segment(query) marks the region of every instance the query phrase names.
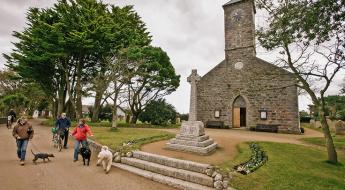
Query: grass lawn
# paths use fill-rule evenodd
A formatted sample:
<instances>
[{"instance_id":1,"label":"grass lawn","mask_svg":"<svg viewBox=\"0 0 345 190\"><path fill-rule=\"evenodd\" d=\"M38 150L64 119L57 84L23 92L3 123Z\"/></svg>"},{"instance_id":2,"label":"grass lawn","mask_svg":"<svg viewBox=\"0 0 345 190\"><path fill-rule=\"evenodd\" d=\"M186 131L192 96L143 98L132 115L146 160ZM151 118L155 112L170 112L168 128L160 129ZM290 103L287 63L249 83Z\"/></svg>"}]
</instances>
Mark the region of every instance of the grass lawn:
<instances>
[{"instance_id":1,"label":"grass lawn","mask_svg":"<svg viewBox=\"0 0 345 190\"><path fill-rule=\"evenodd\" d=\"M333 136L333 141L336 148L337 149L341 151L345 151L345 136ZM325 139L322 137L316 137L314 138L303 138L302 140L305 142L312 144L321 146L325 146Z\"/></svg>"},{"instance_id":2,"label":"grass lawn","mask_svg":"<svg viewBox=\"0 0 345 190\"><path fill-rule=\"evenodd\" d=\"M345 151L345 136L337 135L335 135L334 131L331 131L332 136L334 144L336 148L337 149L341 151ZM308 143L320 146L325 146L325 139L322 137L316 137L312 138L302 138L301 140ZM302 127L304 127L319 131L322 133L323 133L322 129L320 128L314 128L309 125L311 124L303 124Z\"/></svg>"},{"instance_id":3,"label":"grass lawn","mask_svg":"<svg viewBox=\"0 0 345 190\"><path fill-rule=\"evenodd\" d=\"M135 141L134 142L132 149L139 149L141 145L157 141L173 138L175 134L158 130L150 129L127 128L124 128L112 129L108 127L93 127L92 130L94 134L94 138L93 136L92 139L102 144L102 145L106 145L112 149L115 150L119 150L120 146L125 142L131 141Z\"/></svg>"},{"instance_id":4,"label":"grass lawn","mask_svg":"<svg viewBox=\"0 0 345 190\"><path fill-rule=\"evenodd\" d=\"M141 145L162 140L169 139L175 137L175 134L159 130L155 130L154 128L165 128L165 126L156 126L145 124L146 125L140 124L130 127L120 127L116 129L110 128L111 124L108 122L110 126L104 127L103 121L98 123L87 123L91 128L94 135L91 139L103 145L107 145L110 148L116 151L121 151L121 149L124 151L139 149ZM42 122L42 125L48 126L50 127L54 125L54 121L50 119L51 120L46 120ZM124 142L125 143L130 141L132 141L132 146L125 149L121 146ZM74 129L76 124L75 122L72 122L72 129Z\"/></svg>"},{"instance_id":5,"label":"grass lawn","mask_svg":"<svg viewBox=\"0 0 345 190\"><path fill-rule=\"evenodd\" d=\"M234 188L244 190L293 190L345 190L345 163L345 152L338 152L339 161L343 164L333 165L326 162L327 156L326 151L317 148L307 147L300 145L286 144L266 142L259 142L259 145L268 153L268 161L265 165L249 175L244 175L238 174L231 183ZM235 160L224 163L223 167L231 168L237 164L244 162L250 157L251 152L247 143L243 143L238 146L239 153Z\"/></svg>"}]
</instances>

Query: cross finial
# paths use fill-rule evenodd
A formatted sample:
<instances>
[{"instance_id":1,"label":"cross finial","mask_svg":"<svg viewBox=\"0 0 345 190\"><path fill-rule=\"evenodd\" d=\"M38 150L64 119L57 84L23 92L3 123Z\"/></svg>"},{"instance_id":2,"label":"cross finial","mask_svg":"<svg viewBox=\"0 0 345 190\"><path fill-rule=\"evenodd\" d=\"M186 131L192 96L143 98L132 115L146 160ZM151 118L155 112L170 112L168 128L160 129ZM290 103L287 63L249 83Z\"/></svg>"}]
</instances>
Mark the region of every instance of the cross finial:
<instances>
[{"instance_id":1,"label":"cross finial","mask_svg":"<svg viewBox=\"0 0 345 190\"><path fill-rule=\"evenodd\" d=\"M197 70L195 69L193 69L191 74L187 79L188 82L191 83L196 83L201 80L201 77L197 74Z\"/></svg>"}]
</instances>

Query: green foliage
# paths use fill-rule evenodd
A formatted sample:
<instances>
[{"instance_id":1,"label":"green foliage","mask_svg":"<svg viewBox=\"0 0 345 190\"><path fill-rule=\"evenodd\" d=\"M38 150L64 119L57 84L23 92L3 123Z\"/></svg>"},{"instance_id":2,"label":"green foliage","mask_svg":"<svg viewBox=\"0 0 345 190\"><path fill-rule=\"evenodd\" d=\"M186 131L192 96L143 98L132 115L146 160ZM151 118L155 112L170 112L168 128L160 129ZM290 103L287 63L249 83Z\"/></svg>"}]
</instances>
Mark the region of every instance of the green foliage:
<instances>
[{"instance_id":1,"label":"green foliage","mask_svg":"<svg viewBox=\"0 0 345 190\"><path fill-rule=\"evenodd\" d=\"M335 96L330 96L324 97L325 105L325 115L330 117L330 119L337 120L344 120L345 122L345 96L333 95ZM317 120L319 118L318 114L319 113L315 112L314 116Z\"/></svg>"},{"instance_id":2,"label":"green foliage","mask_svg":"<svg viewBox=\"0 0 345 190\"><path fill-rule=\"evenodd\" d=\"M149 46L142 47L134 46L122 51L126 58L125 58L129 63L129 68L134 71L128 76L128 81L127 83L130 95L129 94L128 103L130 108L133 115L131 123L135 123L138 118L140 114L151 101L159 99L169 94L170 94L178 88L180 80L180 76L175 73L175 70L166 52L164 52L161 48Z\"/></svg>"},{"instance_id":3,"label":"green foliage","mask_svg":"<svg viewBox=\"0 0 345 190\"><path fill-rule=\"evenodd\" d=\"M161 99L156 101L151 101L149 105L147 105L145 109L139 116L139 120L143 122L147 122L152 124L155 125L167 125L168 123L172 123L174 124L176 120L176 115L177 113L173 105L170 104L165 101L165 99Z\"/></svg>"},{"instance_id":4,"label":"green foliage","mask_svg":"<svg viewBox=\"0 0 345 190\"><path fill-rule=\"evenodd\" d=\"M83 87L90 83L92 78L99 73L104 73L107 71L106 62L110 59L118 57L118 51L131 45L138 46L147 46L151 41L151 37L147 31L145 25L132 6L126 6L122 8L105 4L96 0L59 0L53 7L42 9L34 8L30 8L27 14L27 27L21 32L14 32L13 35L18 41L14 43L15 49L9 54L4 54L10 68L14 70L26 81L33 81L39 85L50 99L55 99L61 103L63 107L72 105L72 109L77 109L77 113L81 113L81 99L82 95L88 94ZM59 97L57 100L57 92L59 92ZM68 96L71 101L66 101Z\"/></svg>"}]
</instances>

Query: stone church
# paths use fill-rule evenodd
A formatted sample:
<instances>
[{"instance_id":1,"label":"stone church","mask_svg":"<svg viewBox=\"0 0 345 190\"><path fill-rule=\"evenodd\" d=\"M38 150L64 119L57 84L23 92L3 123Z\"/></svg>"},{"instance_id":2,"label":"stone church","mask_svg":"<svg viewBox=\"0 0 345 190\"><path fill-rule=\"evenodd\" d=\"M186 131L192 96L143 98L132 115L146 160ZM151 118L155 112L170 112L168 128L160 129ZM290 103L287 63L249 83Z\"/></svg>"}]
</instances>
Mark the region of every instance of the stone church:
<instances>
[{"instance_id":1,"label":"stone church","mask_svg":"<svg viewBox=\"0 0 345 190\"><path fill-rule=\"evenodd\" d=\"M288 133L300 133L298 105L298 98L296 80L291 73L261 59L256 57L255 40L255 8L253 0L232 0L223 6L225 17L225 60L221 62L199 80L197 84L197 120L202 121L208 127L240 128L243 127L253 130L259 130Z\"/></svg>"}]
</instances>

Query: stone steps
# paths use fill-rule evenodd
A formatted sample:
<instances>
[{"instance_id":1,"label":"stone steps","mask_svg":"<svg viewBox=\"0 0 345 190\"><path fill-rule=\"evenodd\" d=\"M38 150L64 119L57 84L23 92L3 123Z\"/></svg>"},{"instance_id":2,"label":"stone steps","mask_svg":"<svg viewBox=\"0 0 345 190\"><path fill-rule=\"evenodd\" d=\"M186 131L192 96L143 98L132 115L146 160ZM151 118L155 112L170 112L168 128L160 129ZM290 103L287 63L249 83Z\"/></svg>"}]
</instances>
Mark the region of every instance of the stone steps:
<instances>
[{"instance_id":1,"label":"stone steps","mask_svg":"<svg viewBox=\"0 0 345 190\"><path fill-rule=\"evenodd\" d=\"M213 187L213 178L210 177L204 174L190 171L176 168L163 165L135 158L122 157L124 158L121 158L121 163L124 164L128 165L141 169L159 174L170 177L190 182L195 183L206 186Z\"/></svg>"},{"instance_id":2,"label":"stone steps","mask_svg":"<svg viewBox=\"0 0 345 190\"><path fill-rule=\"evenodd\" d=\"M178 189L189 190L214 190L214 188L209 187L194 183L170 177L144 170L135 167L120 163L113 163L112 165L115 167L119 168L146 178L164 184L174 187Z\"/></svg>"},{"instance_id":3,"label":"stone steps","mask_svg":"<svg viewBox=\"0 0 345 190\"><path fill-rule=\"evenodd\" d=\"M149 153L141 151L133 151L133 157L138 159L143 160L150 162L155 163L162 165L179 169L196 172L204 174L207 169L211 167L209 164L204 164L190 161L177 159L159 155Z\"/></svg>"}]
</instances>

